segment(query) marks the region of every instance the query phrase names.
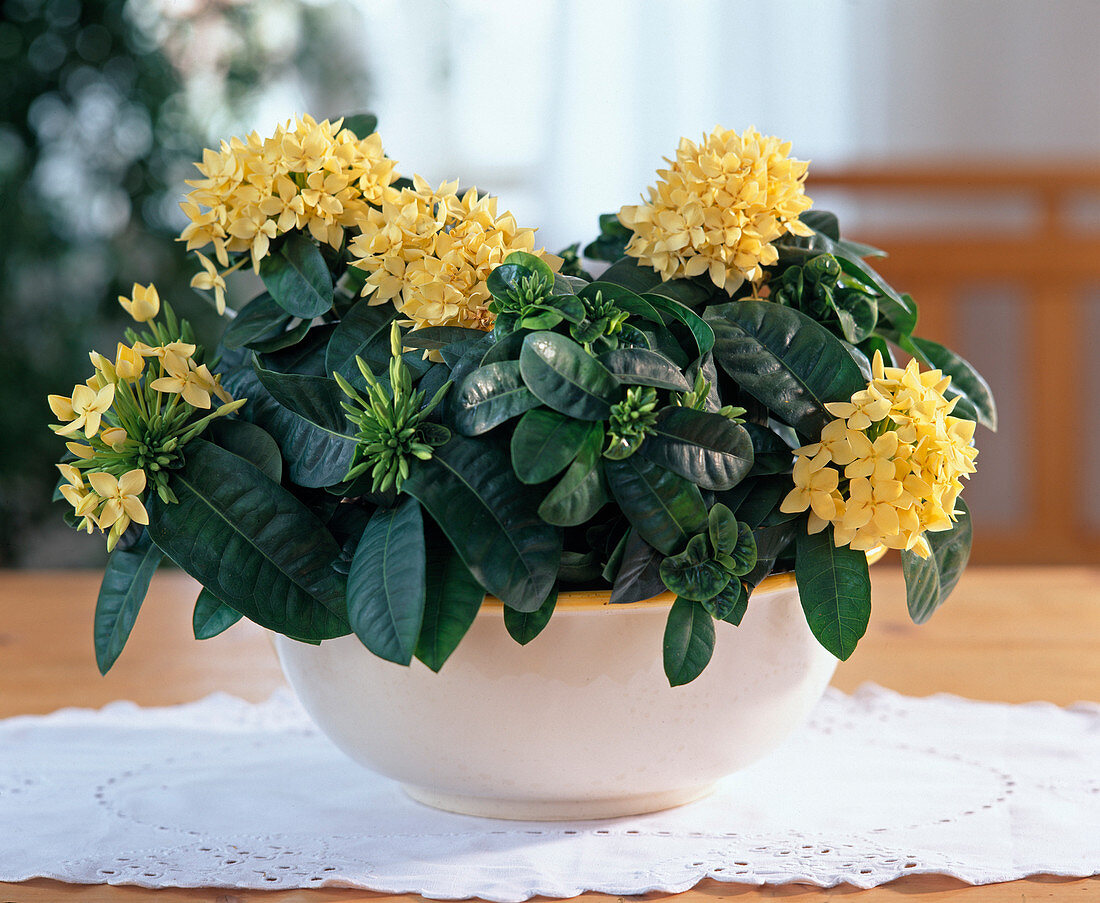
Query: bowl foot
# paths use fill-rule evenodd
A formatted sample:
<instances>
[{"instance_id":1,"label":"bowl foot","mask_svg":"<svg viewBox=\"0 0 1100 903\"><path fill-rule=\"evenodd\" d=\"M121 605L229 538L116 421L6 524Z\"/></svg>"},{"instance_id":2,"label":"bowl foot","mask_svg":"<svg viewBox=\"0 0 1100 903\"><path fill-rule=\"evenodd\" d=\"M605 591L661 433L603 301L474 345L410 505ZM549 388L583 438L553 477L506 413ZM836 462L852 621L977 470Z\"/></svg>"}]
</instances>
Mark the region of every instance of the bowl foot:
<instances>
[{"instance_id":1,"label":"bowl foot","mask_svg":"<svg viewBox=\"0 0 1100 903\"><path fill-rule=\"evenodd\" d=\"M711 784L658 792L616 797L577 800L559 799L548 800L496 798L444 793L419 786L404 784L403 789L412 799L434 808L461 814L500 819L534 821L560 821L613 818L654 812L690 803L711 793L716 785Z\"/></svg>"}]
</instances>

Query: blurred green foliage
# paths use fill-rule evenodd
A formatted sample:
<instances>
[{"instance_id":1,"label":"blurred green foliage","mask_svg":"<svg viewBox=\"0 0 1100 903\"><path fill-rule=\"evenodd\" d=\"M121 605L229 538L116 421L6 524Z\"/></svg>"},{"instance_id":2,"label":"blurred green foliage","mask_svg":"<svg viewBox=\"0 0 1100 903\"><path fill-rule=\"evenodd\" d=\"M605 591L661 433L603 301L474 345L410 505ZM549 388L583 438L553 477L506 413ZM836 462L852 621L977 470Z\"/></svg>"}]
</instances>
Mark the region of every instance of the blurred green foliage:
<instances>
[{"instance_id":1,"label":"blurred green foliage","mask_svg":"<svg viewBox=\"0 0 1100 903\"><path fill-rule=\"evenodd\" d=\"M89 349L111 354L128 320L115 300L135 283L156 283L162 296L194 324L200 341L211 344L220 328L208 301L187 286L196 264L174 240L182 223L177 205L211 128L220 132L252 118L267 83L294 75L306 104L324 96L326 108L311 110L320 115L338 114L329 104L361 105L365 84L360 51L334 37L333 28L348 15L332 15L323 3L306 7L275 0L261 4L196 6L190 17L170 18L162 4L121 0L0 0L0 345L0 403L5 427L0 449L0 567L24 563L41 526L63 538L59 506L51 509L49 501L63 444L47 430L52 418L44 397L50 393L69 394L72 386L90 376ZM79 561L70 548L36 550L35 564L93 564L102 557L102 542L84 541ZM200 71L177 73L165 50L180 60L202 58ZM226 43L211 54L208 36L212 17ZM272 44L270 33L293 36Z\"/></svg>"}]
</instances>

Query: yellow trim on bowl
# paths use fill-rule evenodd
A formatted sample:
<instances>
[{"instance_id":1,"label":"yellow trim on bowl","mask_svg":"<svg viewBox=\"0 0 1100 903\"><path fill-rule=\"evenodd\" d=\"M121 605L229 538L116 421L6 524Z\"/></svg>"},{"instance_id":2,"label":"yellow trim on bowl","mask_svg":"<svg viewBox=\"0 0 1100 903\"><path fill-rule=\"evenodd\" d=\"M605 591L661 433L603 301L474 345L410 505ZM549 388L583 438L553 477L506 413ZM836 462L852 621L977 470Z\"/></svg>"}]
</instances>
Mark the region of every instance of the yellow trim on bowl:
<instances>
[{"instance_id":1,"label":"yellow trim on bowl","mask_svg":"<svg viewBox=\"0 0 1100 903\"><path fill-rule=\"evenodd\" d=\"M610 590L580 590L559 593L556 609L585 610L608 608L630 608L663 606L668 608L675 600L675 593L665 592L649 599L623 605L610 606ZM768 593L796 586L795 576L792 571L768 576L757 587L754 593ZM867 552L868 565L873 565L883 557L887 550L883 545ZM495 596L486 596L482 606L502 608L503 604Z\"/></svg>"}]
</instances>

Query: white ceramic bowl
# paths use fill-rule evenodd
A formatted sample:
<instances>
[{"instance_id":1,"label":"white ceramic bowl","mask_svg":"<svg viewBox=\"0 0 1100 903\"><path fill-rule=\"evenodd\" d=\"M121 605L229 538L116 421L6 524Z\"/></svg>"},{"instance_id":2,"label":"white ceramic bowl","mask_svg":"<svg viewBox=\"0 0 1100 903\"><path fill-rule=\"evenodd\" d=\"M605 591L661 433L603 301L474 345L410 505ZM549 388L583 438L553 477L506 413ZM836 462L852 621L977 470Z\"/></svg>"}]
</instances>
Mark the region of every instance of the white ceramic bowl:
<instances>
[{"instance_id":1,"label":"white ceramic bowl","mask_svg":"<svg viewBox=\"0 0 1100 903\"><path fill-rule=\"evenodd\" d=\"M313 646L276 636L276 646L286 676L316 724L345 753L368 768L399 781L412 798L438 808L488 817L541 820L613 817L663 809L703 797L719 779L751 763L778 745L806 716L830 680L837 661L817 643L806 624L792 576L771 577L755 591L741 626L718 623L714 657L699 679L671 689L662 670L662 638L672 595L629 605L608 605L606 593L564 593L545 631L523 648L504 631L501 603L487 599L467 635L437 675L416 660L407 668L374 657L352 635Z\"/></svg>"}]
</instances>

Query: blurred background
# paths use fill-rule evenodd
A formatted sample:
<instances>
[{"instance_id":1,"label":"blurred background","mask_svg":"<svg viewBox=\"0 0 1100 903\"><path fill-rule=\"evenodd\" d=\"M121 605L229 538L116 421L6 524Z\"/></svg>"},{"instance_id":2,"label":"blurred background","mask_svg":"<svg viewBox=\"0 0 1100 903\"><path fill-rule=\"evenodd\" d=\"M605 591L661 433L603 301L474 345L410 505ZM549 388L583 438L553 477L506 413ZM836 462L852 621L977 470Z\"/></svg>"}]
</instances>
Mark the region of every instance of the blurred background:
<instances>
[{"instance_id":1,"label":"blurred background","mask_svg":"<svg viewBox=\"0 0 1100 903\"><path fill-rule=\"evenodd\" d=\"M998 397L1000 430L978 432L979 471L966 492L976 522L975 562L1097 562L1100 554L1100 268L1100 3L1091 0L806 0L681 0L505 2L501 0L263 0L0 0L0 405L6 420L0 447L0 566L59 567L101 564L103 543L70 533L49 501L60 444L49 432L45 397L87 377L87 349L112 350L126 319L114 299L134 282L152 282L210 338L218 328L207 303L186 286L194 267L173 239L183 224L177 203L203 146L308 112L319 118L370 110L378 114L385 149L403 171L492 191L552 250L595 237L597 216L635 201L683 135L697 138L718 124L737 129L750 125L793 141L795 156L812 160L808 191L817 206L838 212L845 234L889 249L882 273L921 304L920 335L951 345L986 374Z\"/></svg>"}]
</instances>

